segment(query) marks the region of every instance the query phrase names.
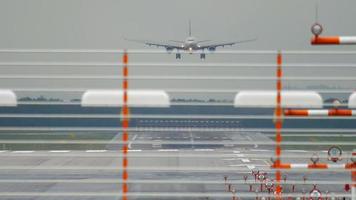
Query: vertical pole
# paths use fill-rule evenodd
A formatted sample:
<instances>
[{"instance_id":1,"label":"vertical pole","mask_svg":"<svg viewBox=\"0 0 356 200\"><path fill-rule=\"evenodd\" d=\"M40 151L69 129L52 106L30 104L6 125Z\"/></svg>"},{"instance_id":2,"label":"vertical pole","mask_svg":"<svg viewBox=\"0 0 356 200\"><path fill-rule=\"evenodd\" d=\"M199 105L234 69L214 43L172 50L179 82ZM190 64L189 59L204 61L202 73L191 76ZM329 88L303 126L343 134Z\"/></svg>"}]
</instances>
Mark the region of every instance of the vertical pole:
<instances>
[{"instance_id":1,"label":"vertical pole","mask_svg":"<svg viewBox=\"0 0 356 200\"><path fill-rule=\"evenodd\" d=\"M352 200L356 200L356 182L355 184L356 180L356 163L353 159L351 166L352 164L351 171L351 178L352 182L351 187L352 185L351 190L352 195L351 198ZM352 156L353 158L356 157L356 150L353 150Z\"/></svg>"},{"instance_id":2,"label":"vertical pole","mask_svg":"<svg viewBox=\"0 0 356 200\"><path fill-rule=\"evenodd\" d=\"M275 154L276 158L275 165L277 168L275 176L276 184L276 200L280 200L281 198L281 184L280 186L281 178L281 172L278 167L281 165L281 144L282 138L281 134L282 124L282 108L281 104L282 98L281 94L282 86L282 81L281 79L283 74L282 73L282 53L278 51L277 58L277 69L276 73L277 79L276 88L277 92L276 103L275 115L276 119L275 123L276 133L276 143Z\"/></svg>"},{"instance_id":3,"label":"vertical pole","mask_svg":"<svg viewBox=\"0 0 356 200\"><path fill-rule=\"evenodd\" d=\"M129 111L128 104L128 56L127 52L125 52L122 59L123 65L123 81L122 85L123 93L123 104L122 111L123 115L122 118L123 118L122 122L123 136L122 134L123 145L122 149L123 153L123 159L122 161L123 169L122 180L123 178L122 189L122 200L127 200L128 186L128 182L127 184L128 178L128 148L128 132L129 122L128 115Z\"/></svg>"}]
</instances>

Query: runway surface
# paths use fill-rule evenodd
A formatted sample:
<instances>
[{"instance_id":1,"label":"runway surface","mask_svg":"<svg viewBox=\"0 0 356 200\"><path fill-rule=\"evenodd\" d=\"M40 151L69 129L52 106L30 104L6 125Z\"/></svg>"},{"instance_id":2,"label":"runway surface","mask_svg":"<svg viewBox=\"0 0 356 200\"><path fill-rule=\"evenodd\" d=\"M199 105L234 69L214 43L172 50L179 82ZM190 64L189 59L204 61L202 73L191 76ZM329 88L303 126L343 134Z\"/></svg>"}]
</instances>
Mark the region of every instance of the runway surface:
<instances>
[{"instance_id":1,"label":"runway surface","mask_svg":"<svg viewBox=\"0 0 356 200\"><path fill-rule=\"evenodd\" d=\"M271 142L272 140L260 133L245 133L203 132L197 133L188 131L183 133L151 132L130 133L129 154L129 199L232 199L233 193L227 191L228 184L232 184L236 191L236 195L243 199L253 199L257 195L268 194L264 182L261 190L261 182L255 179L251 172L255 171L266 172L268 179L274 179L274 171L270 169L270 159L274 152L274 147L270 145L262 145L254 144L254 141L265 141ZM120 133L103 149L71 150L54 150L38 151L34 150L24 151L0 151L0 199L99 199L121 199L122 167L122 157L121 146L114 143L122 138ZM285 194L308 195L313 188L313 184L317 184L317 188L325 195L337 195L343 192L344 184L350 183L350 171L339 170L315 171L297 171L293 170L283 173L288 178L282 182ZM310 162L309 158L316 152L294 149L296 150L287 150L282 153L285 162L300 163ZM204 141L220 143L224 141L246 141L247 145L225 145L221 144L213 145L203 145L195 144ZM326 151L319 151L321 161L326 162ZM176 144L161 144L168 141ZM344 159L341 163L345 163L348 159ZM184 140L184 145L178 143ZM243 176L247 176L246 182ZM227 181L223 180L226 175ZM141 145L142 141L147 142Z\"/></svg>"}]
</instances>

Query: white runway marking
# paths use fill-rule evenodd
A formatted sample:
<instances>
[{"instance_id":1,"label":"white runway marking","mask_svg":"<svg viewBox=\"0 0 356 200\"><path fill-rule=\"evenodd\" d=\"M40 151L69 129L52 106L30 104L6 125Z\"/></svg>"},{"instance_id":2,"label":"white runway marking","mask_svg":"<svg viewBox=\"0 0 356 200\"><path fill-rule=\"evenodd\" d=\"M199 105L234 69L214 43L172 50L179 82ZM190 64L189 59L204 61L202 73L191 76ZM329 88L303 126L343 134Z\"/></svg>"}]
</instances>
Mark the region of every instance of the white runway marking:
<instances>
[{"instance_id":1,"label":"white runway marking","mask_svg":"<svg viewBox=\"0 0 356 200\"><path fill-rule=\"evenodd\" d=\"M247 165L247 168L251 169L249 170L255 169L255 165Z\"/></svg>"},{"instance_id":2,"label":"white runway marking","mask_svg":"<svg viewBox=\"0 0 356 200\"><path fill-rule=\"evenodd\" d=\"M107 150L87 150L84 152L91 153L100 153L107 152Z\"/></svg>"},{"instance_id":3,"label":"white runway marking","mask_svg":"<svg viewBox=\"0 0 356 200\"><path fill-rule=\"evenodd\" d=\"M0 153L4 153L8 151L6 151L0 151Z\"/></svg>"},{"instance_id":4,"label":"white runway marking","mask_svg":"<svg viewBox=\"0 0 356 200\"><path fill-rule=\"evenodd\" d=\"M129 141L128 148L131 149L132 148L132 144L135 139L137 138L137 134L135 135L134 136L130 142Z\"/></svg>"},{"instance_id":5,"label":"white runway marking","mask_svg":"<svg viewBox=\"0 0 356 200\"><path fill-rule=\"evenodd\" d=\"M231 158L227 158L225 159L221 159L224 161L231 161L238 160L240 159Z\"/></svg>"},{"instance_id":6,"label":"white runway marking","mask_svg":"<svg viewBox=\"0 0 356 200\"><path fill-rule=\"evenodd\" d=\"M176 152L179 150L177 149L160 149L157 151L166 152Z\"/></svg>"},{"instance_id":7,"label":"white runway marking","mask_svg":"<svg viewBox=\"0 0 356 200\"><path fill-rule=\"evenodd\" d=\"M143 150L139 149L130 149L127 151L132 152L141 152Z\"/></svg>"},{"instance_id":8,"label":"white runway marking","mask_svg":"<svg viewBox=\"0 0 356 200\"><path fill-rule=\"evenodd\" d=\"M252 162L248 159L241 159L242 162L247 163Z\"/></svg>"},{"instance_id":9,"label":"white runway marking","mask_svg":"<svg viewBox=\"0 0 356 200\"><path fill-rule=\"evenodd\" d=\"M250 149L250 151L261 152L267 152L272 150L257 149Z\"/></svg>"},{"instance_id":10,"label":"white runway marking","mask_svg":"<svg viewBox=\"0 0 356 200\"><path fill-rule=\"evenodd\" d=\"M213 149L196 149L194 151L206 152L210 152L215 150Z\"/></svg>"},{"instance_id":11,"label":"white runway marking","mask_svg":"<svg viewBox=\"0 0 356 200\"><path fill-rule=\"evenodd\" d=\"M237 153L237 154L241 152L239 151L233 151L233 153Z\"/></svg>"},{"instance_id":12,"label":"white runway marking","mask_svg":"<svg viewBox=\"0 0 356 200\"><path fill-rule=\"evenodd\" d=\"M53 150L48 152L52 153L67 153L71 151L68 150Z\"/></svg>"},{"instance_id":13,"label":"white runway marking","mask_svg":"<svg viewBox=\"0 0 356 200\"><path fill-rule=\"evenodd\" d=\"M14 151L11 153L34 153L34 151Z\"/></svg>"},{"instance_id":14,"label":"white runway marking","mask_svg":"<svg viewBox=\"0 0 356 200\"><path fill-rule=\"evenodd\" d=\"M243 154L235 154L236 157L245 157L245 155Z\"/></svg>"},{"instance_id":15,"label":"white runway marking","mask_svg":"<svg viewBox=\"0 0 356 200\"><path fill-rule=\"evenodd\" d=\"M309 152L305 150L284 150L287 152L298 152L296 153L300 152L304 153L305 152Z\"/></svg>"}]
</instances>

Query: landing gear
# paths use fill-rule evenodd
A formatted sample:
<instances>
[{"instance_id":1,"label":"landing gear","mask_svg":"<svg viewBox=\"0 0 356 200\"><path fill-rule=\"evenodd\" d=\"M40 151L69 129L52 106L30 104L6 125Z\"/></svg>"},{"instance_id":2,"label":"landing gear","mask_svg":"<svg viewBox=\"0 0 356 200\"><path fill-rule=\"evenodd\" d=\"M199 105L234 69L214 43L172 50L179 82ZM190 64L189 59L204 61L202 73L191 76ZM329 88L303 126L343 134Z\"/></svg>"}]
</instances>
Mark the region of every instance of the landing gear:
<instances>
[{"instance_id":1,"label":"landing gear","mask_svg":"<svg viewBox=\"0 0 356 200\"><path fill-rule=\"evenodd\" d=\"M180 53L176 53L176 59L180 60L181 58L181 54Z\"/></svg>"},{"instance_id":2,"label":"landing gear","mask_svg":"<svg viewBox=\"0 0 356 200\"><path fill-rule=\"evenodd\" d=\"M201 53L200 55L200 59L203 60L205 60L206 56L206 54L205 53Z\"/></svg>"}]
</instances>

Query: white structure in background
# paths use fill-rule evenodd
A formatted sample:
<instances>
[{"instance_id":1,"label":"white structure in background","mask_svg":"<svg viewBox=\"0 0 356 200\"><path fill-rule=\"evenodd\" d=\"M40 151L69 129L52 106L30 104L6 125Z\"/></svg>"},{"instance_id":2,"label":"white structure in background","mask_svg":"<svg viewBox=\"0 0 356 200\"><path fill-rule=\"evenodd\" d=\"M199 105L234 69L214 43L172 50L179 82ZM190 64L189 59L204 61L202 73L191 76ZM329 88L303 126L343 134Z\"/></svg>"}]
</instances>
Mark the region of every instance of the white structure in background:
<instances>
[{"instance_id":1,"label":"white structure in background","mask_svg":"<svg viewBox=\"0 0 356 200\"><path fill-rule=\"evenodd\" d=\"M311 91L282 91L281 93L282 97L281 106L287 108L323 108L323 101L321 96L319 93ZM234 102L234 106L237 107L272 107L270 108L276 107L276 103L277 93L276 91L240 91L235 97Z\"/></svg>"},{"instance_id":2,"label":"white structure in background","mask_svg":"<svg viewBox=\"0 0 356 200\"><path fill-rule=\"evenodd\" d=\"M13 91L9 90L0 90L0 107L16 107L17 105L17 97L15 93Z\"/></svg>"},{"instance_id":3,"label":"white structure in background","mask_svg":"<svg viewBox=\"0 0 356 200\"><path fill-rule=\"evenodd\" d=\"M131 107L170 107L170 100L169 96L165 91L157 90L128 90L128 106ZM121 107L123 104L123 90L88 90L83 94L81 104L84 107Z\"/></svg>"},{"instance_id":4,"label":"white structure in background","mask_svg":"<svg viewBox=\"0 0 356 200\"><path fill-rule=\"evenodd\" d=\"M356 108L356 92L353 92L350 96L348 102L348 107L351 108Z\"/></svg>"}]
</instances>

